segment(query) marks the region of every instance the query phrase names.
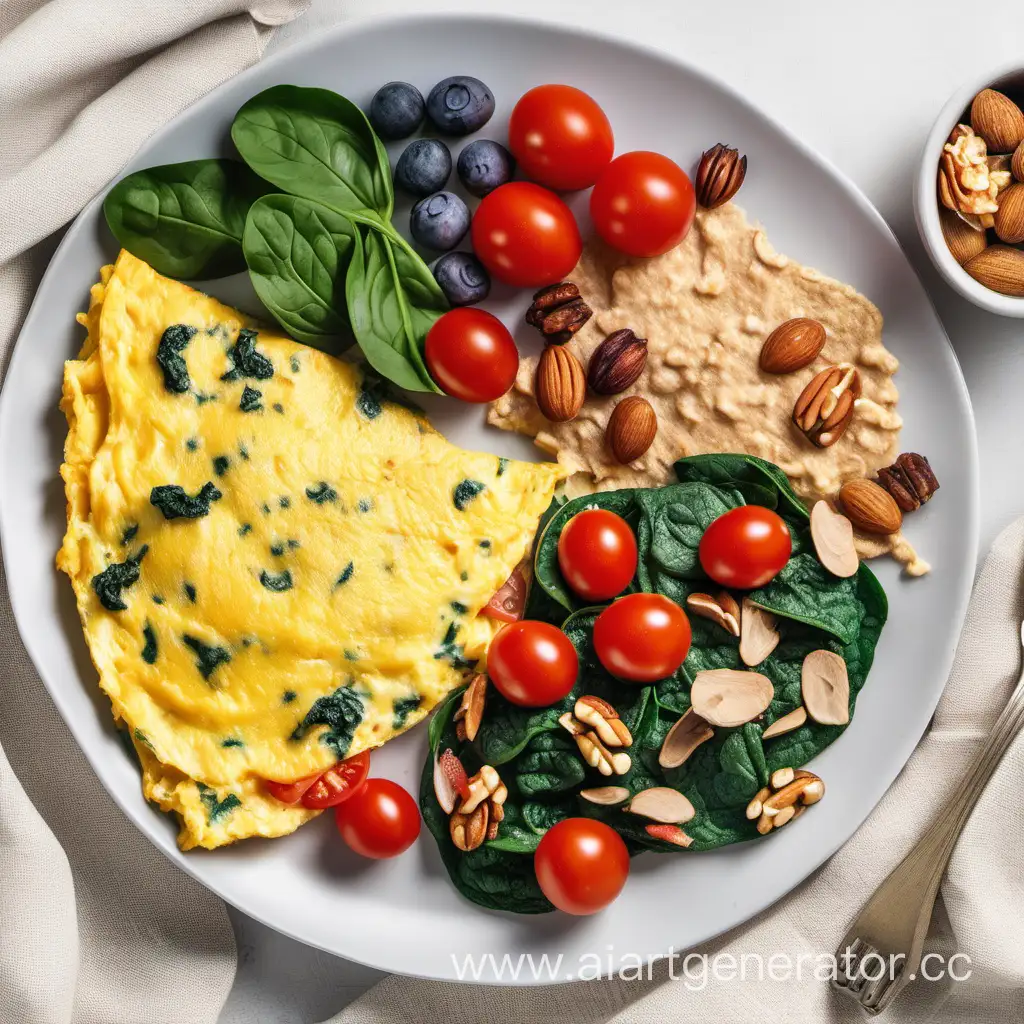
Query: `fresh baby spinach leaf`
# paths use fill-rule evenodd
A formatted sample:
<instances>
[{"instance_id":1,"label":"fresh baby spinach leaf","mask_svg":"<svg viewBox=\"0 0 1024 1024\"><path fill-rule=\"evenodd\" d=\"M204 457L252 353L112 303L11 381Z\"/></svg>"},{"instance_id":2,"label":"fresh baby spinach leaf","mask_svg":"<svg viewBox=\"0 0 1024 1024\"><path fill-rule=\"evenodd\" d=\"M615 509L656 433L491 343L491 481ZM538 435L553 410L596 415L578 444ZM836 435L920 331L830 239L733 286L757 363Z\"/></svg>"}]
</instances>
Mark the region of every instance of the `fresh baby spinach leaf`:
<instances>
[{"instance_id":1,"label":"fresh baby spinach leaf","mask_svg":"<svg viewBox=\"0 0 1024 1024\"><path fill-rule=\"evenodd\" d=\"M205 159L148 168L128 175L113 187L104 201L104 212L108 225L120 245L164 275L180 279L205 279L229 275L245 269L241 243L247 213L252 203L271 188L239 160Z\"/></svg>"}]
</instances>

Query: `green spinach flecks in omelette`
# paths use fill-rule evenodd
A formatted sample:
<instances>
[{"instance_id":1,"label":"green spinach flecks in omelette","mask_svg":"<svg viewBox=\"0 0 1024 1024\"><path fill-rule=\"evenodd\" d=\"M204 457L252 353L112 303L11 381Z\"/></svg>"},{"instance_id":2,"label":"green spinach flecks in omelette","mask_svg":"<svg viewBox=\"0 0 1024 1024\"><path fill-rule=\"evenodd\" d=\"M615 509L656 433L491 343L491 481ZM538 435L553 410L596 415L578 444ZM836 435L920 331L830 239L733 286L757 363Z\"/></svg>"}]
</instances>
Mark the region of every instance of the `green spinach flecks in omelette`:
<instances>
[{"instance_id":1,"label":"green spinach flecks in omelette","mask_svg":"<svg viewBox=\"0 0 1024 1024\"><path fill-rule=\"evenodd\" d=\"M213 825L237 808L241 806L241 801L236 794L230 793L219 801L216 791L200 783L198 786L202 802L206 809L208 822Z\"/></svg>"},{"instance_id":2,"label":"green spinach flecks in omelette","mask_svg":"<svg viewBox=\"0 0 1024 1024\"><path fill-rule=\"evenodd\" d=\"M189 496L183 487L175 484L161 485L153 487L150 493L150 503L161 511L166 520L173 520L179 518L197 519L209 515L211 503L218 501L223 497L222 492L209 480L200 489L194 496Z\"/></svg>"},{"instance_id":3,"label":"green spinach flecks in omelette","mask_svg":"<svg viewBox=\"0 0 1024 1024\"><path fill-rule=\"evenodd\" d=\"M262 402L263 395L261 391L246 385L243 390L239 403L239 409L245 413L259 412L263 409Z\"/></svg>"},{"instance_id":4,"label":"green spinach flecks in omelette","mask_svg":"<svg viewBox=\"0 0 1024 1024\"><path fill-rule=\"evenodd\" d=\"M225 647L214 645L209 645L193 636L186 634L182 636L183 643L193 651L196 657L196 667L204 680L209 680L216 668L229 662L231 658L230 652Z\"/></svg>"},{"instance_id":5,"label":"green spinach flecks in omelette","mask_svg":"<svg viewBox=\"0 0 1024 1024\"><path fill-rule=\"evenodd\" d=\"M314 728L321 726L328 727L320 736L320 742L329 747L340 759L346 756L357 728L362 720L366 709L366 696L347 684L329 694L318 698L291 735L291 740L301 740Z\"/></svg>"},{"instance_id":6,"label":"green spinach flecks in omelette","mask_svg":"<svg viewBox=\"0 0 1024 1024\"><path fill-rule=\"evenodd\" d=\"M329 502L335 502L338 496L337 491L325 481L321 481L315 485L306 487L305 492L307 498L317 504L323 504Z\"/></svg>"},{"instance_id":7,"label":"green spinach flecks in omelette","mask_svg":"<svg viewBox=\"0 0 1024 1024\"><path fill-rule=\"evenodd\" d=\"M393 702L393 729L398 730L404 728L409 715L420 707L423 699L418 695L401 698L396 698Z\"/></svg>"},{"instance_id":8,"label":"green spinach flecks in omelette","mask_svg":"<svg viewBox=\"0 0 1024 1024\"><path fill-rule=\"evenodd\" d=\"M235 344L227 353L232 368L221 376L222 381L233 381L245 378L260 380L269 380L274 376L273 362L255 348L258 332L244 328L239 331L238 338Z\"/></svg>"},{"instance_id":9,"label":"green spinach flecks in omelette","mask_svg":"<svg viewBox=\"0 0 1024 1024\"><path fill-rule=\"evenodd\" d=\"M136 523L126 527L121 536L121 546L127 546L137 536L139 529L139 524Z\"/></svg>"},{"instance_id":10,"label":"green spinach flecks in omelette","mask_svg":"<svg viewBox=\"0 0 1024 1024\"><path fill-rule=\"evenodd\" d=\"M143 545L135 555L120 563L111 563L103 571L92 578L91 584L94 591L104 608L112 612L127 611L127 606L122 597L123 590L131 587L139 580L141 573L141 562L149 550L148 545Z\"/></svg>"},{"instance_id":11,"label":"green spinach flecks in omelette","mask_svg":"<svg viewBox=\"0 0 1024 1024\"><path fill-rule=\"evenodd\" d=\"M279 573L272 573L262 569L259 580L263 587L268 590L274 592L284 592L292 589L293 583L292 573L287 569Z\"/></svg>"},{"instance_id":12,"label":"green spinach flecks in omelette","mask_svg":"<svg viewBox=\"0 0 1024 1024\"><path fill-rule=\"evenodd\" d=\"M220 455L213 458L212 464L215 475L222 476L226 473L230 466L230 460L228 456L224 455Z\"/></svg>"},{"instance_id":13,"label":"green spinach flecks in omelette","mask_svg":"<svg viewBox=\"0 0 1024 1024\"><path fill-rule=\"evenodd\" d=\"M453 489L452 498L455 508L461 512L466 510L469 504L485 490L485 485L480 481L466 478L460 481Z\"/></svg>"},{"instance_id":14,"label":"green spinach flecks in omelette","mask_svg":"<svg viewBox=\"0 0 1024 1024\"><path fill-rule=\"evenodd\" d=\"M141 656L144 661L151 665L156 662L158 654L158 644L156 634L151 624L147 621L143 631L144 645L141 652Z\"/></svg>"},{"instance_id":15,"label":"green spinach flecks in omelette","mask_svg":"<svg viewBox=\"0 0 1024 1024\"><path fill-rule=\"evenodd\" d=\"M182 395L191 389L191 381L187 364L181 354L196 334L196 328L182 324L176 324L166 328L161 336L156 353L156 360L162 371L165 390Z\"/></svg>"},{"instance_id":16,"label":"green spinach flecks in omelette","mask_svg":"<svg viewBox=\"0 0 1024 1024\"><path fill-rule=\"evenodd\" d=\"M337 578L333 587L336 589L349 582L354 573L354 561L349 561Z\"/></svg>"}]
</instances>

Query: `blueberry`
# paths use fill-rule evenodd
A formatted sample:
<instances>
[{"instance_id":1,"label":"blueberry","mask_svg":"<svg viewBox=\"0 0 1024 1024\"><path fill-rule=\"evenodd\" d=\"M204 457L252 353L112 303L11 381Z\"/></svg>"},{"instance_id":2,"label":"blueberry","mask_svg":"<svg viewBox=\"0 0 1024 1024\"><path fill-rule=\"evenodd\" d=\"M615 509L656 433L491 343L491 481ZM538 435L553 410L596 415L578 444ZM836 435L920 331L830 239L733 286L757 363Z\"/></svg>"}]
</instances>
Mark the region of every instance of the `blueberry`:
<instances>
[{"instance_id":1,"label":"blueberry","mask_svg":"<svg viewBox=\"0 0 1024 1024\"><path fill-rule=\"evenodd\" d=\"M468 208L461 198L451 192L441 191L420 200L413 208L411 214L411 232L415 241L426 247L441 251L447 251L458 245L469 229L471 216Z\"/></svg>"},{"instance_id":2,"label":"blueberry","mask_svg":"<svg viewBox=\"0 0 1024 1024\"><path fill-rule=\"evenodd\" d=\"M478 79L467 76L453 76L443 80L433 87L427 99L427 114L439 132L446 135L461 136L477 131L487 123L493 114L495 107L494 97L488 87Z\"/></svg>"},{"instance_id":3,"label":"blueberry","mask_svg":"<svg viewBox=\"0 0 1024 1024\"><path fill-rule=\"evenodd\" d=\"M424 120L425 112L425 104L421 92L410 84L403 82L390 82L379 89L372 99L369 112L369 120L381 139L394 140L405 138L412 134Z\"/></svg>"},{"instance_id":4,"label":"blueberry","mask_svg":"<svg viewBox=\"0 0 1024 1024\"><path fill-rule=\"evenodd\" d=\"M495 189L511 180L515 165L515 161L507 149L498 143L490 140L478 140L471 143L462 150L458 160L458 175L467 191L474 196L483 197Z\"/></svg>"},{"instance_id":5,"label":"blueberry","mask_svg":"<svg viewBox=\"0 0 1024 1024\"><path fill-rule=\"evenodd\" d=\"M434 275L450 304L454 306L463 306L483 301L489 294L491 282L488 273L478 258L472 254L460 251L447 253L438 260L434 267Z\"/></svg>"},{"instance_id":6,"label":"blueberry","mask_svg":"<svg viewBox=\"0 0 1024 1024\"><path fill-rule=\"evenodd\" d=\"M409 144L401 155L395 169L395 182L398 187L419 198L425 197L444 188L450 176L452 168L452 159L450 151L443 141L435 139L418 139Z\"/></svg>"}]
</instances>

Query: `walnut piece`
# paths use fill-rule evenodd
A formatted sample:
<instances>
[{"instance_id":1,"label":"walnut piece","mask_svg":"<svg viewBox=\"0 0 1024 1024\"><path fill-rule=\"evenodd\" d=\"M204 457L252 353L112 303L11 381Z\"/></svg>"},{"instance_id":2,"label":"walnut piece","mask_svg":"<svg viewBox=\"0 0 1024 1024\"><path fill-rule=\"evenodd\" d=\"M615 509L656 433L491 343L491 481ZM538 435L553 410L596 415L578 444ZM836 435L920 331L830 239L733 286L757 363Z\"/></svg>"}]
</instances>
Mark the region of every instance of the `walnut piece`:
<instances>
[{"instance_id":1,"label":"walnut piece","mask_svg":"<svg viewBox=\"0 0 1024 1024\"><path fill-rule=\"evenodd\" d=\"M964 217L974 227L980 230L993 226L993 215L998 209L998 194L1010 184L1012 174L988 154L985 140L966 125L958 125L943 148L940 163L938 186L939 196L944 206Z\"/></svg>"}]
</instances>

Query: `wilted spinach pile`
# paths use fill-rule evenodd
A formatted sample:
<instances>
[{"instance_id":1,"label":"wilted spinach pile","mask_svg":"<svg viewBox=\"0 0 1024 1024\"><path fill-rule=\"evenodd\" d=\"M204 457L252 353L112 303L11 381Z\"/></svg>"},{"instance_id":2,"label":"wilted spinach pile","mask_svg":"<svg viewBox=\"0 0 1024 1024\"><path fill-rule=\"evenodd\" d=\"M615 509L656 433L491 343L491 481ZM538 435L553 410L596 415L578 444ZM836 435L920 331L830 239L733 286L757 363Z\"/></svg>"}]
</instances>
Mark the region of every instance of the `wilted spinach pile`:
<instances>
[{"instance_id":1,"label":"wilted spinach pile","mask_svg":"<svg viewBox=\"0 0 1024 1024\"><path fill-rule=\"evenodd\" d=\"M553 909L535 882L532 854L546 829L568 815L602 818L623 836L631 851L680 852L682 848L648 836L643 818L579 799L582 788L612 784L628 787L631 795L655 785L675 787L686 795L698 813L684 826L697 852L759 837L754 823L745 817L746 806L776 768L802 766L839 736L844 726L822 726L812 721L791 732L763 742L762 731L801 704L801 662L813 650L828 649L842 656L848 666L851 714L870 667L887 611L886 595L872 572L864 566L849 580L832 576L817 561L810 536L808 513L777 466L744 455L709 455L683 459L675 465L679 483L653 489L627 489L586 496L552 508L535 547L535 575L525 615L559 624L579 651L580 677L568 698L546 709L514 707L490 686L482 725L473 745L457 741L453 719L461 694L455 694L439 708L429 726L430 749L421 784L421 809L456 887L468 898L488 908L535 914ZM640 565L629 590L662 593L684 607L688 594L716 587L703 573L698 558L699 539L715 517L746 503L777 510L792 531L793 549L789 563L770 584L748 595L754 602L777 616L781 642L756 670L772 680L775 697L761 720L733 729L720 728L677 769L664 770L657 757L667 731L690 706L689 688L699 670L743 667L736 638L706 619L690 616L694 643L678 673L649 687L620 681L605 672L594 654L591 629L599 609L580 607L559 573L557 555L558 534L575 513L591 507L610 509L625 518L637 535ZM432 782L434 754L451 747L471 775L485 762L496 767L509 792L497 838L466 854L450 841L447 817L436 801ZM557 722L584 693L610 701L633 734L632 769L625 775L606 779L584 763L571 736Z\"/></svg>"},{"instance_id":2,"label":"wilted spinach pile","mask_svg":"<svg viewBox=\"0 0 1024 1024\"><path fill-rule=\"evenodd\" d=\"M441 393L426 368L422 351L427 331L449 306L429 267L391 224L395 196L387 153L359 107L329 90L280 85L254 96L236 113L230 137L245 163L229 159L199 160L150 168L127 176L110 191L104 203L105 218L120 244L162 274L176 278L205 279L236 273L248 267L254 287L267 309L289 334L308 344L337 353L351 331L370 365L381 375L408 390Z\"/></svg>"}]
</instances>

